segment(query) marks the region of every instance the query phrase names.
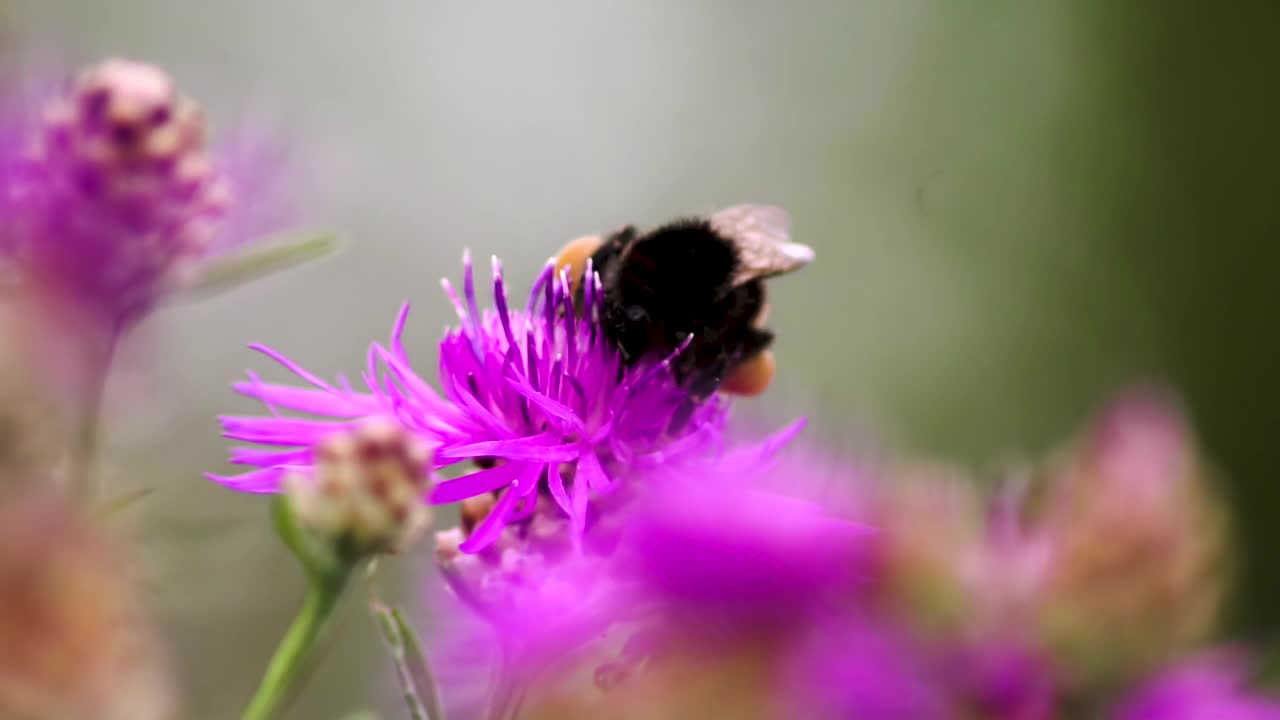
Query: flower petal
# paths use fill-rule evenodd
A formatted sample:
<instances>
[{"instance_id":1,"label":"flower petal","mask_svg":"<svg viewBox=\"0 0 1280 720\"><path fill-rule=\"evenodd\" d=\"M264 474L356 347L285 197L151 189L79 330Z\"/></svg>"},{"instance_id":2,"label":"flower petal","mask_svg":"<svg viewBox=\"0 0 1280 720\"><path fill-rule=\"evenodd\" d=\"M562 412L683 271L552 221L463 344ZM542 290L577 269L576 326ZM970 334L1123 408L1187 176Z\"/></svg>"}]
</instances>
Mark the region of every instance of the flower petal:
<instances>
[{"instance_id":1,"label":"flower petal","mask_svg":"<svg viewBox=\"0 0 1280 720\"><path fill-rule=\"evenodd\" d=\"M507 486L526 469L527 463L509 462L498 466L444 481L437 485L431 495L430 501L434 504L443 504L458 501Z\"/></svg>"}]
</instances>

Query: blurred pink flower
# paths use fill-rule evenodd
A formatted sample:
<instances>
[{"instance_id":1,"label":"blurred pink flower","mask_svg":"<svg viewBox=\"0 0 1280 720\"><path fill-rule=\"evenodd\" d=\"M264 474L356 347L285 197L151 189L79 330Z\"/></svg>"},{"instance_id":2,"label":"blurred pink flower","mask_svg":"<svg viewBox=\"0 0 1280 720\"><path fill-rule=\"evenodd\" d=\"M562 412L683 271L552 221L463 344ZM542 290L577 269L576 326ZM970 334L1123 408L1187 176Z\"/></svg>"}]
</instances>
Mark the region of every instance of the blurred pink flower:
<instances>
[{"instance_id":1,"label":"blurred pink flower","mask_svg":"<svg viewBox=\"0 0 1280 720\"><path fill-rule=\"evenodd\" d=\"M264 194L256 179L269 170L250 162L247 153L229 167L210 149L206 120L195 102L179 94L174 82L160 67L114 58L82 71L40 108L25 106L26 98L16 93L2 99L5 118L0 118L0 170L5 254L30 290L54 305L74 306L112 328L128 326L145 314L163 295L196 274L211 255L235 243L226 230L262 230L261 225L241 220L263 204ZM255 189L251 196L237 197L238 185Z\"/></svg>"},{"instance_id":2,"label":"blurred pink flower","mask_svg":"<svg viewBox=\"0 0 1280 720\"><path fill-rule=\"evenodd\" d=\"M601 509L601 522L587 529L585 554L547 551L537 538L537 512L526 536L511 535L481 555L457 553L459 531L442 533L438 558L442 572L459 597L488 620L512 672L526 684L552 688L583 663L599 665L598 682L611 685L643 668L653 682L717 686L707 673L725 672L778 673L797 639L822 634L827 626L842 627L866 577L866 547L872 531L817 502L821 498L779 492L777 485L805 486L812 464L794 453L772 460L777 437L737 450L670 465L650 474L629 501ZM489 630L480 625L461 632L452 644L455 649L491 642ZM701 668L699 678L666 670L691 664ZM761 687L762 702L773 702L772 689ZM622 648L608 661L608 648ZM602 543L595 533L611 536Z\"/></svg>"},{"instance_id":3,"label":"blurred pink flower","mask_svg":"<svg viewBox=\"0 0 1280 720\"><path fill-rule=\"evenodd\" d=\"M857 596L859 585L867 579L868 546L873 531L808 498L761 487L767 483L803 486L811 469L799 453L788 453L782 460L759 467L737 467L723 460L704 468L670 471L626 518L624 570L638 585L638 592L664 609L665 622L685 638L779 632L790 627L803 627L824 614L841 612Z\"/></svg>"},{"instance_id":4,"label":"blurred pink flower","mask_svg":"<svg viewBox=\"0 0 1280 720\"><path fill-rule=\"evenodd\" d=\"M1082 440L1050 474L1033 528L1049 544L1050 552L1040 596L1041 624L1050 645L1074 659L1076 667L1087 674L1142 670L1203 639L1212 628L1226 589L1225 555L1226 549L1225 513L1209 482L1192 433L1179 407L1166 392L1139 389L1123 393L1105 406Z\"/></svg>"},{"instance_id":5,"label":"blurred pink flower","mask_svg":"<svg viewBox=\"0 0 1280 720\"><path fill-rule=\"evenodd\" d=\"M1113 707L1105 716L1108 720L1280 720L1280 701L1253 691L1247 687L1247 666L1242 657L1228 652L1217 652L1203 655L1178 663L1150 679Z\"/></svg>"}]
</instances>

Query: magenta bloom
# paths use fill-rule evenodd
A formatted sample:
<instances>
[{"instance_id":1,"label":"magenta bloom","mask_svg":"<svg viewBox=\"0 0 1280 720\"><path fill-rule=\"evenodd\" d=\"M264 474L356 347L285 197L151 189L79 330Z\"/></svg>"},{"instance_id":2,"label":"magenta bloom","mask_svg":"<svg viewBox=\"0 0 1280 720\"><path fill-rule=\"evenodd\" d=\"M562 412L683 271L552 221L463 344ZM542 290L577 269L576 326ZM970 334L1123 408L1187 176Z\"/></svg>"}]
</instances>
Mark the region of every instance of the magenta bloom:
<instances>
[{"instance_id":1,"label":"magenta bloom","mask_svg":"<svg viewBox=\"0 0 1280 720\"><path fill-rule=\"evenodd\" d=\"M587 270L580 313L565 272L556 278L550 263L536 280L526 309L510 309L499 263L494 259L493 285L494 309L481 312L478 305L469 255L464 258L463 294L460 299L446 280L445 287L459 314L459 327L448 331L440 346L437 390L413 369L401 342L408 306L398 316L389 345L372 344L363 380L368 390L355 391L346 381L331 386L270 350L258 347L312 386L300 388L262 383L255 377L234 387L270 407L323 416L325 420L283 417L222 417L227 438L283 448L268 450L237 448L231 461L259 468L233 478L212 477L230 487L251 492L275 492L285 471L310 465L310 445L333 429L333 419L346 424L375 413L389 413L434 443L436 468L469 467L462 475L438 484L430 499L443 504L489 493L501 493L494 508L461 545L461 550L474 553L492 544L508 524L532 518L538 502L553 502L570 522L572 538L579 544L588 525L590 498L611 494L640 473L718 449L728 403L718 398L695 403L674 380L666 357L627 367L600 330L600 279Z\"/></svg>"},{"instance_id":2,"label":"magenta bloom","mask_svg":"<svg viewBox=\"0 0 1280 720\"><path fill-rule=\"evenodd\" d=\"M804 484L810 468L797 457L769 463L773 451L799 429L796 425L763 444L703 464L670 471L627 519L626 570L653 602L666 608L670 622L687 626L680 632L711 633L772 631L802 623L850 602L864 576L871 531L808 498L764 489L764 485Z\"/></svg>"},{"instance_id":3,"label":"magenta bloom","mask_svg":"<svg viewBox=\"0 0 1280 720\"><path fill-rule=\"evenodd\" d=\"M587 528L587 545L598 548L598 533L618 533L608 554L548 555L532 542L510 545L495 562L490 554L450 556L441 567L452 588L488 620L519 672L533 680L552 667L572 667L562 661L578 655L607 629L616 628L623 647L607 666L629 667L662 660L667 653L719 655L712 662L739 653L773 652L781 663L790 659L796 640L833 624L841 627L864 575L864 552L871 531L818 504L819 498L771 491L772 484L804 485L811 464L773 456L800 428L795 424L760 443L663 466L636 485L634 501L609 507L608 522ZM492 635L483 628L460 628L454 644L465 649L489 643Z\"/></svg>"}]
</instances>

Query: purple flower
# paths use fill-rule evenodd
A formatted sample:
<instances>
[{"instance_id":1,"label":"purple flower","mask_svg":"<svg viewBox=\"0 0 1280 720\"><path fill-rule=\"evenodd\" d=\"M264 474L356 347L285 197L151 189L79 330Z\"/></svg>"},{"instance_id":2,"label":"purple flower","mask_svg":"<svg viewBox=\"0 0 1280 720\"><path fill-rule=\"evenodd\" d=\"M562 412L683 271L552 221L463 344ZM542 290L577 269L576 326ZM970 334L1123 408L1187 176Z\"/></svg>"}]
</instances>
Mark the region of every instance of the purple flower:
<instances>
[{"instance_id":1,"label":"purple flower","mask_svg":"<svg viewBox=\"0 0 1280 720\"><path fill-rule=\"evenodd\" d=\"M588 269L578 309L565 271L556 277L550 263L535 281L526 309L510 309L499 263L493 259L494 309L480 312L469 255L464 257L463 295L459 297L447 280L443 284L457 311L460 323L441 340L437 390L413 369L401 341L408 310L407 305L396 320L389 345L372 344L363 380L368 390L357 391L344 379L337 385L328 384L269 349L256 347L311 384L310 389L267 384L253 376L235 389L268 405L272 417L222 417L227 438L278 447L272 450L236 448L231 461L259 468L235 478L210 477L232 488L253 492L275 492L285 471L311 464L309 446L333 429L333 420L349 424L374 413L389 413L434 443L436 468L469 468L462 474L437 485L430 501L443 504L496 493L496 504L460 544L463 552L477 552L493 544L509 524L530 520L540 502L553 503L570 522L570 536L579 547L589 522L591 498L610 495L653 469L718 450L728 403L718 398L695 402L671 375L669 356L626 366L602 333L600 322L602 295L599 277ZM285 417L276 412L280 408L327 418L322 420Z\"/></svg>"},{"instance_id":2,"label":"purple flower","mask_svg":"<svg viewBox=\"0 0 1280 720\"><path fill-rule=\"evenodd\" d=\"M667 473L626 519L626 571L652 602L665 608L669 623L682 626L679 632L714 635L771 632L805 623L850 602L865 573L870 530L834 513L814 498L767 489L786 483L802 487L812 469L801 457L789 457L770 463L769 457L786 431L769 443Z\"/></svg>"},{"instance_id":3,"label":"purple flower","mask_svg":"<svg viewBox=\"0 0 1280 720\"><path fill-rule=\"evenodd\" d=\"M573 670L568 660L589 656L594 641L607 635L621 642L606 642L616 653L600 670L605 676L651 664L668 669L687 660L713 674L736 658L758 658L771 668L790 659L796 640L831 624L840 626L864 576L864 549L871 531L836 513L827 499L794 490L807 484L814 465L804 458L773 458L777 451L798 429L795 425L759 443L662 466L637 485L632 502L610 507L606 522L589 526L585 538L588 547L600 547L597 535L617 533L606 552L577 555L543 552L534 532L482 554L458 554L449 533L441 533L438 563L454 593L488 621L516 672L528 683L545 679L546 674ZM456 649L489 644L488 628L458 626L451 644ZM776 490L791 485L792 494Z\"/></svg>"},{"instance_id":4,"label":"purple flower","mask_svg":"<svg viewBox=\"0 0 1280 720\"><path fill-rule=\"evenodd\" d=\"M1180 663L1142 685L1106 715L1111 720L1275 720L1280 717L1280 701L1250 691L1246 686L1246 667L1241 657L1228 653L1205 655Z\"/></svg>"},{"instance_id":5,"label":"purple flower","mask_svg":"<svg viewBox=\"0 0 1280 720\"><path fill-rule=\"evenodd\" d=\"M698 643L701 638L723 645L772 641L822 618L838 614L854 599L864 575L865 550L871 531L815 502L816 498L787 495L764 487L768 479L806 471L805 462L772 461L778 447L799 429L793 426L760 443L725 453L667 466L647 478L634 502L610 509L609 524L588 528L587 541L600 531L617 532L607 554L584 561L541 552L531 538L507 548L490 574L490 590L506 590L495 619L501 627L512 617L527 617L528 594L541 595L543 584L563 585L571 577L573 589L563 594L591 602L599 626L658 616L663 620L653 633L657 645Z\"/></svg>"},{"instance_id":6,"label":"purple flower","mask_svg":"<svg viewBox=\"0 0 1280 720\"><path fill-rule=\"evenodd\" d=\"M162 69L142 63L111 59L82 71L40 109L25 107L16 92L5 98L4 116L39 116L39 122L0 122L0 188L4 252L34 290L47 300L91 310L112 326L134 323L165 292L194 274L211 253L230 244L224 229L250 203L233 204L234 183L208 147L206 122L197 104L179 94L174 82ZM238 170L257 172L241 163Z\"/></svg>"}]
</instances>

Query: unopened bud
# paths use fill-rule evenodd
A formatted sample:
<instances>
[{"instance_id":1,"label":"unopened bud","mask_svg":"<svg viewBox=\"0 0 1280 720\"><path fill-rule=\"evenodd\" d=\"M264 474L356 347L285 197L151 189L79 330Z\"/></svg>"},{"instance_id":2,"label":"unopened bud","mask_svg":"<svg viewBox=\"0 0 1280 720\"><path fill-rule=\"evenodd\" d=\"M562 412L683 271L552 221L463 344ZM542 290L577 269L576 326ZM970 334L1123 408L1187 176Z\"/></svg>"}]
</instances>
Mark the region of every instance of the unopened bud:
<instances>
[{"instance_id":1,"label":"unopened bud","mask_svg":"<svg viewBox=\"0 0 1280 720\"><path fill-rule=\"evenodd\" d=\"M1204 466L1196 455L1193 437L1177 407L1159 396L1142 394L1121 398L1103 413L1078 450L1052 478L1044 509L1043 529L1053 549L1044 584L1045 622L1051 641L1090 671L1138 670L1203 638L1212 628L1225 593L1225 515L1206 481Z\"/></svg>"},{"instance_id":2,"label":"unopened bud","mask_svg":"<svg viewBox=\"0 0 1280 720\"><path fill-rule=\"evenodd\" d=\"M878 528L878 571L882 581L874 585L886 606L906 609L927 624L950 628L965 620L974 609L970 568L983 551L984 534L981 500L971 479L955 468L925 463L911 463L888 469L892 481L881 489L872 505L871 524Z\"/></svg>"},{"instance_id":3,"label":"unopened bud","mask_svg":"<svg viewBox=\"0 0 1280 720\"><path fill-rule=\"evenodd\" d=\"M430 513L424 499L430 485L431 448L420 438L391 419L377 419L323 440L314 447L314 476L295 474L286 479L285 489L294 513L300 523L319 537L332 541L336 549L350 557L396 552L412 544L430 525Z\"/></svg>"}]
</instances>

